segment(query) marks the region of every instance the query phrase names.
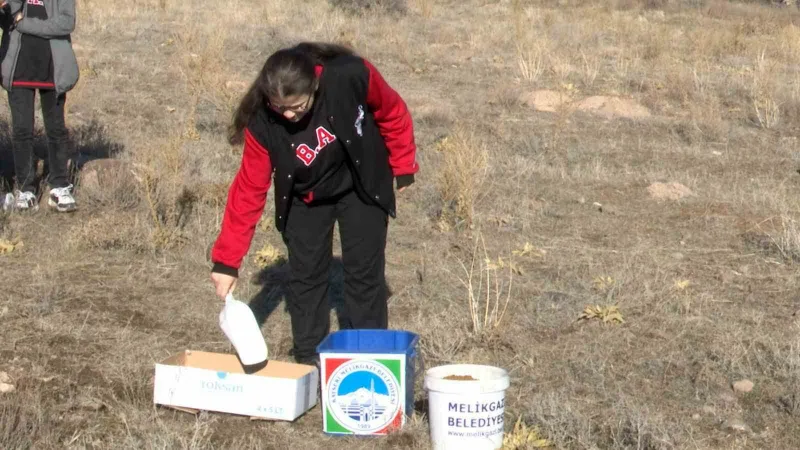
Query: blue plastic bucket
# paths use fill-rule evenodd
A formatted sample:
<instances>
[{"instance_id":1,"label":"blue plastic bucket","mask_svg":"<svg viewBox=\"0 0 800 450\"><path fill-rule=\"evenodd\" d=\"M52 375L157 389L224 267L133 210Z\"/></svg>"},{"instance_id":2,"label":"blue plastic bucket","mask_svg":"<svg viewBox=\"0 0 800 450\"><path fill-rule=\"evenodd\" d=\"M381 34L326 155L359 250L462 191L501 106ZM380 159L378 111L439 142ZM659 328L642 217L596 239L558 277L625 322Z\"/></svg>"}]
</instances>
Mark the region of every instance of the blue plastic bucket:
<instances>
[{"instance_id":1,"label":"blue plastic bucket","mask_svg":"<svg viewBox=\"0 0 800 450\"><path fill-rule=\"evenodd\" d=\"M322 388L323 432L335 435L383 435L401 428L414 410L414 382L417 369L417 345L420 337L412 332L400 330L363 330L343 330L332 333L316 348L320 356Z\"/></svg>"}]
</instances>

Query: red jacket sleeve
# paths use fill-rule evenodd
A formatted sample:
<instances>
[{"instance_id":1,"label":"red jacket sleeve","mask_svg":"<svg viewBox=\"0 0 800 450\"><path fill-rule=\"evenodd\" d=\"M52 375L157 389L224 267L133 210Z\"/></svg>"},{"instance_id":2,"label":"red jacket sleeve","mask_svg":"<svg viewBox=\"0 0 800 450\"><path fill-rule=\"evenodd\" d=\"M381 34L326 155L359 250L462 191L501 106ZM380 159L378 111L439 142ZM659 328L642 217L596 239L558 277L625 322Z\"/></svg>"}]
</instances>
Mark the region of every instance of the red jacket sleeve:
<instances>
[{"instance_id":1,"label":"red jacket sleeve","mask_svg":"<svg viewBox=\"0 0 800 450\"><path fill-rule=\"evenodd\" d=\"M376 123L384 140L389 153L389 160L394 176L409 175L415 174L419 169L416 159L416 147L415 143L412 118L406 104L396 91L389 86L380 73L369 61L363 60L369 72L367 99L368 106L373 113Z\"/></svg>"},{"instance_id":2,"label":"red jacket sleeve","mask_svg":"<svg viewBox=\"0 0 800 450\"><path fill-rule=\"evenodd\" d=\"M229 191L220 234L212 248L211 259L215 267L222 266L229 269L234 269L232 275L238 275L237 271L249 249L257 225L265 206L267 193L271 183L272 167L268 152L254 137L246 128L244 134L245 140L241 165L231 185Z\"/></svg>"}]
</instances>

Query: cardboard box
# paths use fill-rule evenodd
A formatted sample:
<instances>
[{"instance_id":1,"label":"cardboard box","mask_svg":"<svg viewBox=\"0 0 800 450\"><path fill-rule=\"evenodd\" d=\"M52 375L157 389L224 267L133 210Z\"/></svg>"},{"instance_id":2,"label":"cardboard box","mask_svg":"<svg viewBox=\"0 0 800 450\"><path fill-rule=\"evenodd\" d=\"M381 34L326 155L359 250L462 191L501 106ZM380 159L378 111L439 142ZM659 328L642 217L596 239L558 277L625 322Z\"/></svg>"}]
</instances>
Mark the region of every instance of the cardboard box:
<instances>
[{"instance_id":1,"label":"cardboard box","mask_svg":"<svg viewBox=\"0 0 800 450\"><path fill-rule=\"evenodd\" d=\"M182 410L203 410L243 415L259 419L292 421L316 405L319 380L319 373L316 367L270 360L265 367L251 374L246 374L236 355L202 352L188 350L171 356L155 365L154 403Z\"/></svg>"}]
</instances>

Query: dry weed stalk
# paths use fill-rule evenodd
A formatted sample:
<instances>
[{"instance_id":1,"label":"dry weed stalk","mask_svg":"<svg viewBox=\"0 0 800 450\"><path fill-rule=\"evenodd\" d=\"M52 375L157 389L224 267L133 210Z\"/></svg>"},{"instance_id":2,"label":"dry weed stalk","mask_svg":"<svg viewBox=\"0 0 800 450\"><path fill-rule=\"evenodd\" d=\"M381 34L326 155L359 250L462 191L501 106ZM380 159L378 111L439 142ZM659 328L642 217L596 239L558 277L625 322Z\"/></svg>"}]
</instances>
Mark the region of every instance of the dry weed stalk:
<instances>
[{"instance_id":1,"label":"dry weed stalk","mask_svg":"<svg viewBox=\"0 0 800 450\"><path fill-rule=\"evenodd\" d=\"M522 0L511 0L511 16L514 21L514 26L516 41L519 42L523 42L525 39L526 29L524 21L524 11L522 3Z\"/></svg>"},{"instance_id":2,"label":"dry weed stalk","mask_svg":"<svg viewBox=\"0 0 800 450\"><path fill-rule=\"evenodd\" d=\"M533 82L537 81L544 71L544 52L541 46L530 44L531 45L517 44L517 63L521 78L525 81L529 82Z\"/></svg>"},{"instance_id":3,"label":"dry weed stalk","mask_svg":"<svg viewBox=\"0 0 800 450\"><path fill-rule=\"evenodd\" d=\"M795 219L792 218L785 214L781 215L782 233L774 239L771 235L770 238L783 257L788 260L796 260L800 259L800 227Z\"/></svg>"},{"instance_id":4,"label":"dry weed stalk","mask_svg":"<svg viewBox=\"0 0 800 450\"><path fill-rule=\"evenodd\" d=\"M510 300L513 277L513 270L509 264L507 288L499 272L500 268L492 264L481 233L479 232L475 240L470 267L459 261L465 273L466 279L458 278L467 290L468 303L472 324L473 333L478 335L493 331L501 325ZM480 242L483 253L483 258L479 258L478 246Z\"/></svg>"},{"instance_id":5,"label":"dry weed stalk","mask_svg":"<svg viewBox=\"0 0 800 450\"><path fill-rule=\"evenodd\" d=\"M517 420L512 430L503 437L503 448L509 450L514 450L532 448L546 448L554 446L549 440L543 437L538 426L528 426L523 420L521 415Z\"/></svg>"},{"instance_id":6,"label":"dry weed stalk","mask_svg":"<svg viewBox=\"0 0 800 450\"><path fill-rule=\"evenodd\" d=\"M790 393L780 400L789 412L796 416L800 411L800 338L794 338L790 344L785 359L785 369L784 367L785 376L791 383L794 388ZM794 327L795 331L794 336L798 336L797 331L800 331L800 327L796 323Z\"/></svg>"},{"instance_id":7,"label":"dry weed stalk","mask_svg":"<svg viewBox=\"0 0 800 450\"><path fill-rule=\"evenodd\" d=\"M771 72L766 59L764 50L762 50L757 59L756 66L752 72L751 98L757 121L762 128L771 129L775 127L779 122L781 105L777 99L774 86L774 79L770 78Z\"/></svg>"},{"instance_id":8,"label":"dry weed stalk","mask_svg":"<svg viewBox=\"0 0 800 450\"><path fill-rule=\"evenodd\" d=\"M416 4L423 18L428 19L432 18L433 4L433 0L416 0Z\"/></svg>"},{"instance_id":9,"label":"dry weed stalk","mask_svg":"<svg viewBox=\"0 0 800 450\"><path fill-rule=\"evenodd\" d=\"M602 64L601 58L593 53L588 56L582 49L580 52L583 65L583 82L586 87L591 87L597 78Z\"/></svg>"},{"instance_id":10,"label":"dry weed stalk","mask_svg":"<svg viewBox=\"0 0 800 450\"><path fill-rule=\"evenodd\" d=\"M181 30L174 35L173 39L183 55L180 68L185 79L185 83L189 96L189 110L186 123L187 131L194 134L193 138L197 138L194 126L197 105L202 100L209 101L225 111L234 108L239 92L226 86L226 81L230 82L231 78L230 73L225 63L225 44L228 39L227 29L216 27L211 32L194 25Z\"/></svg>"},{"instance_id":11,"label":"dry weed stalk","mask_svg":"<svg viewBox=\"0 0 800 450\"><path fill-rule=\"evenodd\" d=\"M773 251L777 251L786 261L800 261L800 224L788 212L780 213L780 229L776 225L773 231L763 229L762 224L776 222L778 217L772 216L754 225L753 230L758 230L759 234L768 240L761 244L761 245Z\"/></svg>"},{"instance_id":12,"label":"dry weed stalk","mask_svg":"<svg viewBox=\"0 0 800 450\"><path fill-rule=\"evenodd\" d=\"M283 264L286 260L284 256L281 254L280 250L269 243L265 243L261 250L257 251L254 260L255 264L262 269L275 265Z\"/></svg>"},{"instance_id":13,"label":"dry weed stalk","mask_svg":"<svg viewBox=\"0 0 800 450\"><path fill-rule=\"evenodd\" d=\"M5 255L9 254L13 252L18 248L23 247L23 242L18 239L12 240L4 239L0 239L0 255Z\"/></svg>"},{"instance_id":14,"label":"dry weed stalk","mask_svg":"<svg viewBox=\"0 0 800 450\"><path fill-rule=\"evenodd\" d=\"M552 124L548 138L547 147L551 152L557 152L561 146L562 138L570 122L570 119L577 109L577 102L579 91L572 83L562 83L559 90L561 101L556 107L556 119Z\"/></svg>"},{"instance_id":15,"label":"dry weed stalk","mask_svg":"<svg viewBox=\"0 0 800 450\"><path fill-rule=\"evenodd\" d=\"M761 127L767 129L773 129L777 124L780 117L780 104L770 97L762 98L757 97L753 99L753 104L757 119Z\"/></svg>"},{"instance_id":16,"label":"dry weed stalk","mask_svg":"<svg viewBox=\"0 0 800 450\"><path fill-rule=\"evenodd\" d=\"M183 231L197 196L185 186L186 157L183 153L183 145L190 137L184 135L173 139L165 147L150 147L137 154L137 161L133 164L137 171L137 176L153 227L151 239L153 246L158 249L170 247L183 244L186 240Z\"/></svg>"},{"instance_id":17,"label":"dry weed stalk","mask_svg":"<svg viewBox=\"0 0 800 450\"><path fill-rule=\"evenodd\" d=\"M488 172L488 152L484 145L479 142L473 134L468 134L463 130L457 130L454 134L443 139L437 146L437 151L443 154L443 162L438 182L438 186L443 203L443 207L441 220L445 222L453 222L457 225L464 224L468 227L472 227L475 211L475 204L481 195L484 182Z\"/></svg>"}]
</instances>

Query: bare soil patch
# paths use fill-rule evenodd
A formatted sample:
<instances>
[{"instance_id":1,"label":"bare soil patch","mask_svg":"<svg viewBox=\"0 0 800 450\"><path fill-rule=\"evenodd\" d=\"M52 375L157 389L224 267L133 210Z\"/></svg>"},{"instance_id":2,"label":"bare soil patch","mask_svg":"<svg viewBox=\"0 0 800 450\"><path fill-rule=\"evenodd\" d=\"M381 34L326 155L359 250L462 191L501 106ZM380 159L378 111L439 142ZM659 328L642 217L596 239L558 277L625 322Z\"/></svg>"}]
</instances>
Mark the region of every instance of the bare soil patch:
<instances>
[{"instance_id":1,"label":"bare soil patch","mask_svg":"<svg viewBox=\"0 0 800 450\"><path fill-rule=\"evenodd\" d=\"M618 118L637 119L646 118L651 116L650 111L645 107L630 99L626 99L610 96L592 96L582 100L577 103L577 110L588 112L602 116L606 118Z\"/></svg>"},{"instance_id":2,"label":"bare soil patch","mask_svg":"<svg viewBox=\"0 0 800 450\"><path fill-rule=\"evenodd\" d=\"M520 95L519 99L521 103L538 111L555 113L564 110L570 111L574 110L593 114L608 119L616 118L639 119L651 117L650 111L644 106L631 99L627 99L614 96L592 96L579 99L572 93L564 91L542 90L537 90Z\"/></svg>"}]
</instances>

